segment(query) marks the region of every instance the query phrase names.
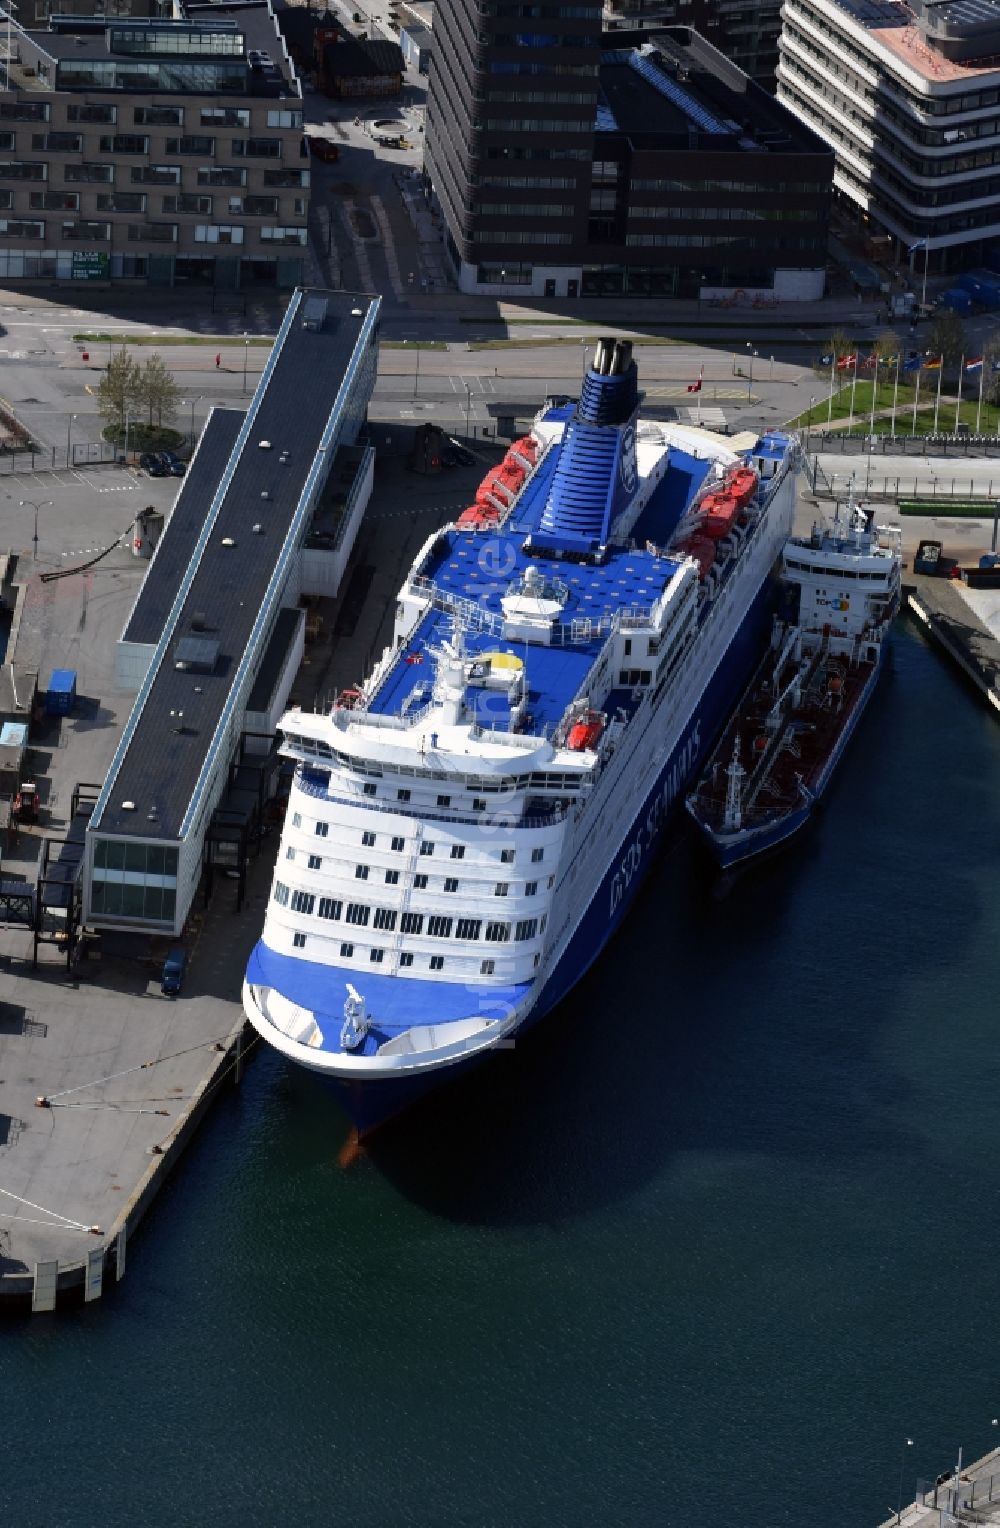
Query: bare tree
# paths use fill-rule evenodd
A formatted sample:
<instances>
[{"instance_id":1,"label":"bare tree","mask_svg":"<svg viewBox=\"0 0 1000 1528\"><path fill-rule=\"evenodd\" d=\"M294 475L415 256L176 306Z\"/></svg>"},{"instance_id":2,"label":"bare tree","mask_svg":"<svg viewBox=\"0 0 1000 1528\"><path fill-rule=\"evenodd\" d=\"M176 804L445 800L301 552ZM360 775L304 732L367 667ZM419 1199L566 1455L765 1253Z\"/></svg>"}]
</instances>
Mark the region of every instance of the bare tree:
<instances>
[{"instance_id":1,"label":"bare tree","mask_svg":"<svg viewBox=\"0 0 1000 1528\"><path fill-rule=\"evenodd\" d=\"M928 339L930 350L934 356L941 356L945 366L957 365L965 352L966 337L964 325L959 315L951 309L943 308L936 313L929 326Z\"/></svg>"}]
</instances>

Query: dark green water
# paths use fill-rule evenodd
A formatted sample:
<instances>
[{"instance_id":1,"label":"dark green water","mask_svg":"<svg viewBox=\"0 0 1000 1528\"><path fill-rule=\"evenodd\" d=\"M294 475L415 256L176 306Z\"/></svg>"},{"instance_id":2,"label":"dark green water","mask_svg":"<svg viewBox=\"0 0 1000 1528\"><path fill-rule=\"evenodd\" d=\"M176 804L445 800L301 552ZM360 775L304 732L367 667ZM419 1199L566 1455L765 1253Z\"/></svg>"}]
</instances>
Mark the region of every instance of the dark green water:
<instances>
[{"instance_id":1,"label":"dark green water","mask_svg":"<svg viewBox=\"0 0 1000 1528\"><path fill-rule=\"evenodd\" d=\"M1000 919L997 865L1000 729L907 625L899 627L889 670L813 834L785 857L748 875L724 895L686 837L661 864L629 925L565 1010L495 1066L383 1137L373 1156L345 1172L336 1163L343 1132L320 1085L266 1054L216 1109L130 1249L126 1280L97 1307L2 1326L2 1522L16 1528L101 1524L580 1525L871 1528L895 1507L907 1435L907 1485L991 1444L998 1405L994 1310L1000 1247L995 965Z\"/></svg>"}]
</instances>

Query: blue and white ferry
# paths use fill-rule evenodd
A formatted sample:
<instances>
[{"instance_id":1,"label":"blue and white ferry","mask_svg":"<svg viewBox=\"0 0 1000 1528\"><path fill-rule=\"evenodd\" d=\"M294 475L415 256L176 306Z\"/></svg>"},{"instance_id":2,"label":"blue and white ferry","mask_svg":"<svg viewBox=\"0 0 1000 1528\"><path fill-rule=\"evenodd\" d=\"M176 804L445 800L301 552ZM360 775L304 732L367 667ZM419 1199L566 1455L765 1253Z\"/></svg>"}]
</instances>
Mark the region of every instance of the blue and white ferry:
<instances>
[{"instance_id":1,"label":"blue and white ferry","mask_svg":"<svg viewBox=\"0 0 1000 1528\"><path fill-rule=\"evenodd\" d=\"M503 1044L550 1011L584 975L628 913L667 824L766 647L776 590L775 565L792 527L798 446L785 434L721 436L697 427L641 420L636 366L627 341L599 340L578 403L548 407L480 487L474 506L424 544L398 597L393 641L363 686L323 714L292 710L281 719L282 752L297 761L263 933L249 961L242 998L251 1024L281 1054L334 1080L355 1123L364 1130Z\"/></svg>"}]
</instances>

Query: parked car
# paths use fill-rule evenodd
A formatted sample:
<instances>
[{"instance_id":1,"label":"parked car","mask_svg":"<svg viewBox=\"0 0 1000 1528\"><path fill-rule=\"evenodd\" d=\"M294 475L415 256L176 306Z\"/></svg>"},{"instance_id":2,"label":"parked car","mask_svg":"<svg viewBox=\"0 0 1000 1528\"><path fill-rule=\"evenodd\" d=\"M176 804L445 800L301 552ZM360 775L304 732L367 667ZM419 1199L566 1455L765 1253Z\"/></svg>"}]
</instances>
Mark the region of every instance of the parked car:
<instances>
[{"instance_id":1,"label":"parked car","mask_svg":"<svg viewBox=\"0 0 1000 1528\"><path fill-rule=\"evenodd\" d=\"M177 996L181 990L186 970L187 960L187 951L181 946L175 946L169 951L164 963L161 980L161 991L164 995Z\"/></svg>"},{"instance_id":2,"label":"parked car","mask_svg":"<svg viewBox=\"0 0 1000 1528\"><path fill-rule=\"evenodd\" d=\"M186 472L186 465L173 451L165 450L159 453L160 459L168 474L177 477L183 477Z\"/></svg>"},{"instance_id":3,"label":"parked car","mask_svg":"<svg viewBox=\"0 0 1000 1528\"><path fill-rule=\"evenodd\" d=\"M139 466L152 477L162 477L168 475L168 470L159 453L147 452L141 455L139 459Z\"/></svg>"},{"instance_id":4,"label":"parked car","mask_svg":"<svg viewBox=\"0 0 1000 1528\"><path fill-rule=\"evenodd\" d=\"M339 149L337 144L333 143L330 139L316 135L309 135L307 139L311 155L323 162L336 162L339 157Z\"/></svg>"}]
</instances>

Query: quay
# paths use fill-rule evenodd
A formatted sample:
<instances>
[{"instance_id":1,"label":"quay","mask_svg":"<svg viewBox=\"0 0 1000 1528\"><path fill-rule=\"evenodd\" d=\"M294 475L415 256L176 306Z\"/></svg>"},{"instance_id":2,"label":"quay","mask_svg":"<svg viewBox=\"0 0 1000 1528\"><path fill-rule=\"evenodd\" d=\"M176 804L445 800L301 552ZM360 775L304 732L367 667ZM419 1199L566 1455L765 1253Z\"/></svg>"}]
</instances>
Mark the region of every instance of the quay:
<instances>
[{"instance_id":1,"label":"quay","mask_svg":"<svg viewBox=\"0 0 1000 1528\"><path fill-rule=\"evenodd\" d=\"M885 1519L877 1528L955 1528L959 1525L976 1525L1000 1524L1000 1448L995 1448L967 1466L961 1463L961 1454L957 1467L944 1472L931 1482L919 1481L914 1500Z\"/></svg>"},{"instance_id":2,"label":"quay","mask_svg":"<svg viewBox=\"0 0 1000 1528\"><path fill-rule=\"evenodd\" d=\"M34 502L33 554L15 587L13 553L6 562L4 609L12 608L9 660L21 673L6 686L25 712L22 746L10 788L0 905L0 1300L50 1311L66 1293L97 1299L109 1274L123 1276L128 1238L221 1084L241 1074L247 1042L239 994L246 961L259 933L270 874L266 844L282 781L274 729L303 666L307 599L335 599L372 487L374 449L358 441L374 382L379 300L349 294L296 291L246 411L213 410L173 506L89 537L107 550L56 553L57 526L38 555L38 513L56 501ZM165 954L180 939L188 968L180 991L168 997L159 985ZM35 676L71 668L73 698L58 707ZM38 821L18 822L13 801L26 778L43 805ZM81 535L78 483L58 507ZM134 491L146 481L126 475L118 490Z\"/></svg>"},{"instance_id":3,"label":"quay","mask_svg":"<svg viewBox=\"0 0 1000 1528\"><path fill-rule=\"evenodd\" d=\"M958 580L914 574L906 582L904 590L908 608L932 638L961 669L993 709L1000 713L1000 641L986 618L993 607L1000 607L1000 591L994 594L969 589Z\"/></svg>"},{"instance_id":4,"label":"quay","mask_svg":"<svg viewBox=\"0 0 1000 1528\"><path fill-rule=\"evenodd\" d=\"M16 618L18 661L40 671L70 665L78 674L79 699L72 713L33 725L29 757L43 799L40 824L0 838L0 1311L48 1311L107 1293L124 1274L131 1237L208 1110L237 1083L257 1041L245 1024L240 995L245 966L263 923L278 836L266 811L281 771L269 733L288 702L309 707L357 680L387 640L401 577L428 534L464 508L497 451L483 444L472 463L437 477L410 474L383 428L378 445L388 448L362 495L345 486L345 467L373 466L368 451L330 449L332 425L322 425L317 456L334 458L327 490L310 473L313 454L299 410L292 447L282 459L282 426L250 402L245 429L230 409L214 411L173 508L151 563L133 555L131 531L122 536L122 503L108 483L151 497L164 490L112 467L89 494L79 483L46 489L56 499L42 554L22 557ZM193 860L206 874L176 889L185 913L145 901L149 888L168 889L169 863L160 860L136 874L137 854L163 844L198 790L204 828ZM45 910L44 930L3 920L2 887L14 875L31 895L49 849L73 865L68 909ZM334 293L335 326L317 339L359 332L370 301ZM43 570L70 569L88 553L79 528L85 518L91 544L118 544L96 569L44 583ZM171 999L159 988L164 954L177 941L189 955L182 993ZM367 379L353 393L330 367L330 406L362 421ZM225 603L198 586L205 546L229 569ZM203 761L226 724L233 740L218 753L219 795L209 795ZM144 903L117 917L108 889L142 881ZM272 623L246 637L246 610L261 610L285 572ZM103 782L104 816L91 824L97 804L78 810L80 781ZM218 667L207 650L184 648L198 667L182 670L177 649L191 634L221 649ZM93 853L121 812L122 856ZM0 499L0 536L18 534L18 521ZM242 656L255 671L231 705ZM243 477L242 493L225 502L226 483ZM256 756L245 749L249 731L266 745ZM294 391L279 369L274 385L287 399Z\"/></svg>"}]
</instances>

